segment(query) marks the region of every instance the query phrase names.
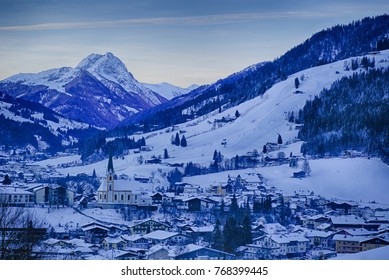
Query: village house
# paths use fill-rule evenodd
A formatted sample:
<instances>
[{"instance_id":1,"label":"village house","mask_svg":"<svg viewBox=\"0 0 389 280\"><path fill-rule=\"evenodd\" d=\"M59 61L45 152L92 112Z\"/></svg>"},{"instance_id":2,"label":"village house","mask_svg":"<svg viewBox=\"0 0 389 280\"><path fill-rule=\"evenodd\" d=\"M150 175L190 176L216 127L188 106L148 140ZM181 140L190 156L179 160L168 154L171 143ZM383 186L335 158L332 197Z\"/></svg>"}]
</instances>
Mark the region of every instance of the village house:
<instances>
[{"instance_id":1,"label":"village house","mask_svg":"<svg viewBox=\"0 0 389 280\"><path fill-rule=\"evenodd\" d=\"M125 241L128 248L135 248L144 249L148 249L152 246L152 242L151 240L146 238L143 236L138 234L134 235L129 235L125 234L127 235L122 235L121 238Z\"/></svg>"},{"instance_id":2,"label":"village house","mask_svg":"<svg viewBox=\"0 0 389 280\"><path fill-rule=\"evenodd\" d=\"M184 204L184 209L190 212L201 212L209 210L218 204L217 202L211 199L207 198L194 197L190 197L183 200Z\"/></svg>"},{"instance_id":3,"label":"village house","mask_svg":"<svg viewBox=\"0 0 389 280\"><path fill-rule=\"evenodd\" d=\"M161 222L150 219L149 220L139 221L133 222L128 225L129 230L131 234L145 234L158 230L162 230L166 231L170 229L172 227L166 223Z\"/></svg>"},{"instance_id":4,"label":"village house","mask_svg":"<svg viewBox=\"0 0 389 280\"><path fill-rule=\"evenodd\" d=\"M358 215L360 212L360 210L357 203L355 202L341 202L331 201L333 202L328 202L325 206L325 211L329 211L332 210L337 211L343 215Z\"/></svg>"},{"instance_id":5,"label":"village house","mask_svg":"<svg viewBox=\"0 0 389 280\"><path fill-rule=\"evenodd\" d=\"M153 245L154 244L157 245L157 244L164 245L176 245L180 244L182 245L187 243L191 239L187 235L176 232L172 232L160 230L157 230L144 235L142 236L145 238L151 241Z\"/></svg>"},{"instance_id":6,"label":"village house","mask_svg":"<svg viewBox=\"0 0 389 280\"><path fill-rule=\"evenodd\" d=\"M342 229L353 228L364 228L366 227L366 223L364 219L356 216L354 215L344 215L342 216L331 216L330 218L330 222L332 225L332 230L337 231Z\"/></svg>"},{"instance_id":7,"label":"village house","mask_svg":"<svg viewBox=\"0 0 389 280\"><path fill-rule=\"evenodd\" d=\"M310 240L310 241L309 245L312 247L316 247L320 246L322 248L332 248L332 239L335 233L330 231L328 232L321 231L317 230L309 230L305 232L304 236L308 239Z\"/></svg>"},{"instance_id":8,"label":"village house","mask_svg":"<svg viewBox=\"0 0 389 280\"><path fill-rule=\"evenodd\" d=\"M89 242L90 243L100 244L104 238L106 238L108 236L109 230L108 228L102 225L98 224L90 224L82 226L82 229L85 235L85 240Z\"/></svg>"},{"instance_id":9,"label":"village house","mask_svg":"<svg viewBox=\"0 0 389 280\"><path fill-rule=\"evenodd\" d=\"M389 232L384 232L384 233L376 235L369 237L360 241L361 246L361 250L364 251L378 248L382 247L387 246L389 245Z\"/></svg>"},{"instance_id":10,"label":"village house","mask_svg":"<svg viewBox=\"0 0 389 280\"><path fill-rule=\"evenodd\" d=\"M282 234L276 234L263 236L258 238L254 239L254 244L264 249L263 250L262 255L268 254L270 257L270 259L297 259L304 256L307 252L309 245L310 240L306 238L303 234L299 233L286 233Z\"/></svg>"},{"instance_id":11,"label":"village house","mask_svg":"<svg viewBox=\"0 0 389 280\"><path fill-rule=\"evenodd\" d=\"M192 244L190 244L179 250L178 250L173 258L175 260L230 260L235 259L235 256L232 254L217 250L206 247L196 245Z\"/></svg>"},{"instance_id":12,"label":"village house","mask_svg":"<svg viewBox=\"0 0 389 280\"><path fill-rule=\"evenodd\" d=\"M35 195L31 192L23 188L10 186L12 187L7 187L1 186L0 189L0 200L1 202L5 202L12 206L17 206L24 207L33 205L35 202Z\"/></svg>"},{"instance_id":13,"label":"village house","mask_svg":"<svg viewBox=\"0 0 389 280\"><path fill-rule=\"evenodd\" d=\"M104 250L122 250L124 249L126 245L126 241L122 239L122 238L118 236L114 237L110 236L108 236L104 238L101 243Z\"/></svg>"},{"instance_id":14,"label":"village house","mask_svg":"<svg viewBox=\"0 0 389 280\"><path fill-rule=\"evenodd\" d=\"M172 249L170 246L166 246L160 245L159 244L151 247L147 253L147 257L145 257L149 260L168 260L172 259L173 256L171 254Z\"/></svg>"}]
</instances>

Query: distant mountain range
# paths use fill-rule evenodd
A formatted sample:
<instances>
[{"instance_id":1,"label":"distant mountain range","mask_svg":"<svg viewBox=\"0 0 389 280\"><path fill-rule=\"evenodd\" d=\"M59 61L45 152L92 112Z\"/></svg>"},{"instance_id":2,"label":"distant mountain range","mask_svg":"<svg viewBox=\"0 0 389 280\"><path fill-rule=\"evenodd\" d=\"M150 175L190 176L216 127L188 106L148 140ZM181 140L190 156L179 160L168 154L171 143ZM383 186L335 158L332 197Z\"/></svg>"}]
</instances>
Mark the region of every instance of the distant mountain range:
<instances>
[{"instance_id":1,"label":"distant mountain range","mask_svg":"<svg viewBox=\"0 0 389 280\"><path fill-rule=\"evenodd\" d=\"M123 62L111 53L107 53L103 55L93 53L81 61L75 68L65 67L49 70L34 74L17 74L0 82L0 91L11 96L34 102L39 103L72 120L78 120L96 126L110 129L133 114L165 102L175 96L186 93L197 86L192 86L186 90L169 84L145 85L137 81L127 69Z\"/></svg>"},{"instance_id":2,"label":"distant mountain range","mask_svg":"<svg viewBox=\"0 0 389 280\"><path fill-rule=\"evenodd\" d=\"M194 84L186 88L179 87L171 84L170 83L162 82L164 83L153 84L143 83L144 86L157 93L162 96L168 100L170 100L174 98L188 93L199 87L198 85Z\"/></svg>"}]
</instances>

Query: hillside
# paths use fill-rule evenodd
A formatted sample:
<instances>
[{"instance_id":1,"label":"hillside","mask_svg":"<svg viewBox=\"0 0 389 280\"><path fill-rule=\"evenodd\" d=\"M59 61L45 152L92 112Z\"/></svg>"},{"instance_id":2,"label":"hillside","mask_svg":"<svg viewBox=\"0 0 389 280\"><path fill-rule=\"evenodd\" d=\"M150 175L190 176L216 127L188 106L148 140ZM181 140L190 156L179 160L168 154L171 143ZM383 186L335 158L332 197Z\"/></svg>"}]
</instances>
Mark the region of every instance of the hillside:
<instances>
[{"instance_id":1,"label":"hillside","mask_svg":"<svg viewBox=\"0 0 389 280\"><path fill-rule=\"evenodd\" d=\"M234 74L202 89L196 96L182 103L177 104L173 102L169 104L165 104L159 109L154 109L152 114L146 112L137 114L123 122L123 126L139 123L150 127L149 123L162 128L204 115L216 110L224 110L235 106L254 97L262 95L277 82L284 80L290 75L302 70L355 56L363 55L378 48L388 35L389 25L389 15L383 15L372 18L367 18L345 25L339 25L317 33L303 43L295 47L280 57L271 62L259 64L255 68L250 67L245 71Z\"/></svg>"},{"instance_id":2,"label":"hillside","mask_svg":"<svg viewBox=\"0 0 389 280\"><path fill-rule=\"evenodd\" d=\"M301 157L300 149L303 142L298 140L298 124L289 122L288 113L293 111L297 112L304 107L305 103L319 95L324 88L330 88L333 83L344 77L351 76L361 69L353 71L344 69L345 63L350 63L355 57L344 60L304 70L288 77L287 79L276 84L264 94L220 113L216 110L211 113L179 125L165 129L139 135L130 136L136 139L145 138L147 145L152 147L152 151L144 151L138 154L130 149L129 154L115 160L115 169L118 175L125 174L131 177L135 174L148 176L153 173L158 179L160 186L166 186L166 173L174 169L167 164L180 163L186 164L190 162L206 167L211 164L213 156L215 150L220 151L225 161L238 155L241 157L255 150L260 154L259 161L262 156L262 146L269 142L277 142L278 134L282 136L283 144L278 149L263 156L276 158L281 151L288 157L291 152L296 156ZM387 187L386 182L389 172L387 166L377 159L371 160L360 158L347 161L333 159L311 160L312 172L311 177L301 181L290 177L297 170L284 165L273 167L257 167L253 169L229 171L223 173L206 175L197 177L185 177L184 181L195 182L209 188L208 178L216 181L225 180L228 174L241 174L249 172L257 172L263 174L268 183L284 189L289 188L293 191L299 188L311 189L320 194L331 195L342 198L376 200L383 203L389 203L388 199L382 195ZM62 174L92 173L93 169L101 176L105 175L107 161L103 160L90 165L61 169ZM387 68L389 64L389 51L382 51L381 53L367 56L376 60L375 68ZM186 136L188 147L180 147L171 144L171 138L177 134ZM140 156L144 160L150 159L154 156L161 156L162 164L148 164L140 163ZM364 197L363 186L375 186L376 191L371 192L371 197ZM296 94L295 81L297 77L301 80L299 87L300 92ZM163 159L165 148L168 152L169 158ZM43 165L50 164L50 161L44 161ZM329 180L322 180L332 174ZM239 111L239 117L234 116ZM362 172L365 167L367 172ZM346 186L347 178L350 179Z\"/></svg>"},{"instance_id":3,"label":"hillside","mask_svg":"<svg viewBox=\"0 0 389 280\"><path fill-rule=\"evenodd\" d=\"M11 148L25 148L29 146L29 152L38 151L54 152L73 145L78 142L80 138L85 137L94 133L99 130L84 123L69 120L49 109L39 104L15 98L0 92L0 131L2 132L0 136L0 144Z\"/></svg>"}]
</instances>

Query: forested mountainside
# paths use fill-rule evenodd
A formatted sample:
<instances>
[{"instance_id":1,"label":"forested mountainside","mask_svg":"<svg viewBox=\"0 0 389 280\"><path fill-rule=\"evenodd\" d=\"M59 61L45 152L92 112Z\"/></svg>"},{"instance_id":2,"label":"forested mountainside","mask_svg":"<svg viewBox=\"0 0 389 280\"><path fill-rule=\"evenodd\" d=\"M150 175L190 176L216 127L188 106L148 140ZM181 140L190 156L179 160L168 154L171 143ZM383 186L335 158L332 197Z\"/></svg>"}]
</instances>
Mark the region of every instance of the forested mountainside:
<instances>
[{"instance_id":1,"label":"forested mountainside","mask_svg":"<svg viewBox=\"0 0 389 280\"><path fill-rule=\"evenodd\" d=\"M303 126L299 133L299 137L306 142L302 147L302 152L312 155L316 155L321 157L326 155L333 156L338 156L349 150L353 150L361 152L368 155L381 157L387 163L389 163L389 70L372 69L367 72L355 74L350 77L345 77L335 83L328 89L324 89L321 94L312 100L308 101L299 115Z\"/></svg>"}]
</instances>

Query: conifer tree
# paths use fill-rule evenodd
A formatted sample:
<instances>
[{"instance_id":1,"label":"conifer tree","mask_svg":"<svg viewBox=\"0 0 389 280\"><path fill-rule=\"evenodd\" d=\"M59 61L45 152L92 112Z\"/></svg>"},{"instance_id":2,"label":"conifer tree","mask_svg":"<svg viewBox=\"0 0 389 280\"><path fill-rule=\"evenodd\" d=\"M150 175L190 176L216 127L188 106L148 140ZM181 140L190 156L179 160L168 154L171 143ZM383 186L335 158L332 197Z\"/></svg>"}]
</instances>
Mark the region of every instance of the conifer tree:
<instances>
[{"instance_id":1,"label":"conifer tree","mask_svg":"<svg viewBox=\"0 0 389 280\"><path fill-rule=\"evenodd\" d=\"M281 145L282 143L283 145L283 141L282 138L280 134L278 134L278 136L277 143Z\"/></svg>"},{"instance_id":2,"label":"conifer tree","mask_svg":"<svg viewBox=\"0 0 389 280\"><path fill-rule=\"evenodd\" d=\"M183 135L180 143L182 147L186 147L187 145L187 141L185 137L185 135Z\"/></svg>"},{"instance_id":3,"label":"conifer tree","mask_svg":"<svg viewBox=\"0 0 389 280\"><path fill-rule=\"evenodd\" d=\"M218 250L223 250L224 246L223 241L223 233L221 229L221 224L219 219L217 217L216 221L212 235L212 248Z\"/></svg>"},{"instance_id":4,"label":"conifer tree","mask_svg":"<svg viewBox=\"0 0 389 280\"><path fill-rule=\"evenodd\" d=\"M249 215L245 215L242 222L242 245L245 244L251 244L253 240L252 235L251 220Z\"/></svg>"}]
</instances>

